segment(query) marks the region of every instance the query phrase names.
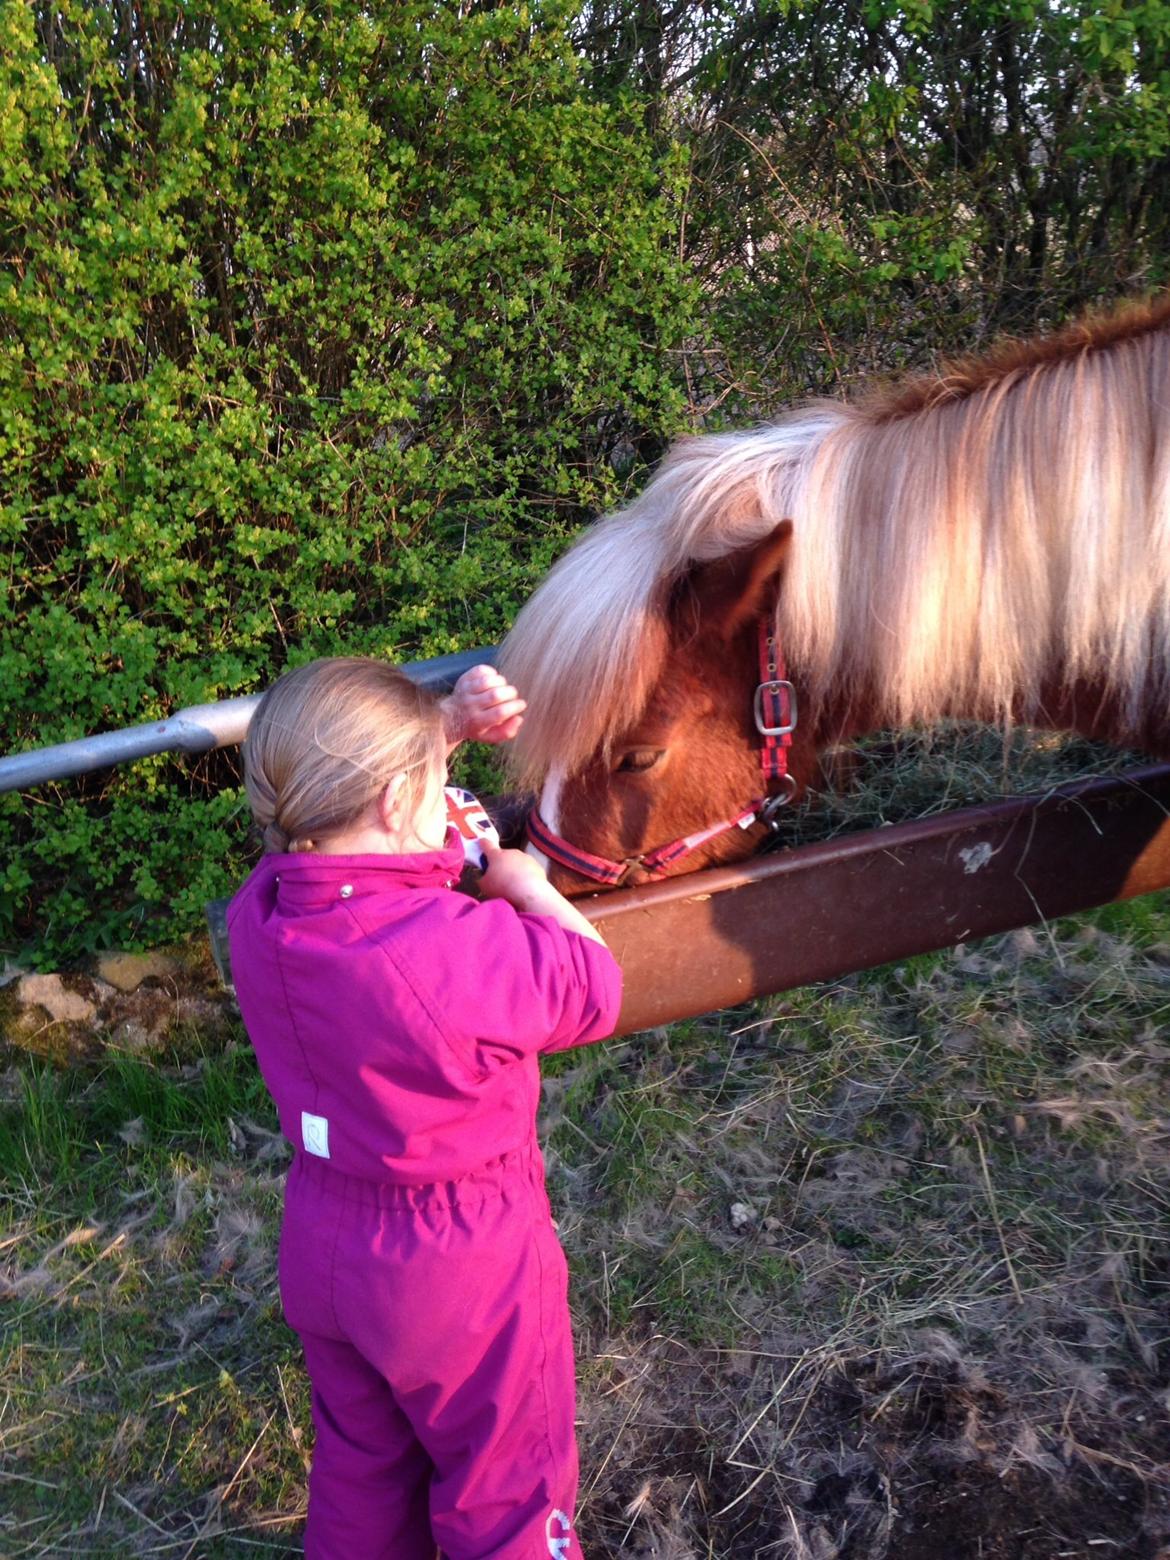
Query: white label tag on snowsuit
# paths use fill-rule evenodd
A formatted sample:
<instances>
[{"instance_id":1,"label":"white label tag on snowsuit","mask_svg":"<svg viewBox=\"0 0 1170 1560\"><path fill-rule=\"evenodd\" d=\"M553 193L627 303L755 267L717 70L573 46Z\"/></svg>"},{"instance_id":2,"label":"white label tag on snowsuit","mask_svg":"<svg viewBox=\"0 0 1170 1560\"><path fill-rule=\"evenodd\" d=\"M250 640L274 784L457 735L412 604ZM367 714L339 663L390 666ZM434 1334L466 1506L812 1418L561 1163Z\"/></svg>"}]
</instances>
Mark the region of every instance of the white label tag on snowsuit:
<instances>
[{"instance_id":1,"label":"white label tag on snowsuit","mask_svg":"<svg viewBox=\"0 0 1170 1560\"><path fill-rule=\"evenodd\" d=\"M306 1152L325 1159L330 1157L328 1141L328 1122L327 1118L302 1111L302 1131L303 1145Z\"/></svg>"}]
</instances>

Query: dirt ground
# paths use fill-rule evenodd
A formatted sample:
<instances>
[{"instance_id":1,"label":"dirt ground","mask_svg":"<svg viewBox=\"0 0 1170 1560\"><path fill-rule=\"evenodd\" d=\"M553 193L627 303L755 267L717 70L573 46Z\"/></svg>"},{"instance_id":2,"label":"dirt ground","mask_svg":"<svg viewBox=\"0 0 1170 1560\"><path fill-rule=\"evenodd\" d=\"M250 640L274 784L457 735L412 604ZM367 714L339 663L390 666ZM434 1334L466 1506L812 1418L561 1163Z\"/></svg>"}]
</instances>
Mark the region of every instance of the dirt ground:
<instances>
[{"instance_id":1,"label":"dirt ground","mask_svg":"<svg viewBox=\"0 0 1170 1560\"><path fill-rule=\"evenodd\" d=\"M700 1555L740 1560L773 1555L793 1560L1102 1560L1170 1560L1170 1494L1164 1400L1141 1392L1130 1403L1137 1432L1126 1437L1127 1456L1070 1438L1062 1457L1044 1453L1000 1393L964 1380L954 1364L923 1360L889 1373L858 1365L825 1382L808 1406L805 1427L828 1452L829 1470L816 1477L800 1455L754 1484L749 1470L713 1459L711 1437L691 1426L661 1433L644 1463L617 1468L593 1519L610 1537L603 1552L646 1560L697 1560ZM704 1533L705 1547L695 1545L695 1531Z\"/></svg>"}]
</instances>

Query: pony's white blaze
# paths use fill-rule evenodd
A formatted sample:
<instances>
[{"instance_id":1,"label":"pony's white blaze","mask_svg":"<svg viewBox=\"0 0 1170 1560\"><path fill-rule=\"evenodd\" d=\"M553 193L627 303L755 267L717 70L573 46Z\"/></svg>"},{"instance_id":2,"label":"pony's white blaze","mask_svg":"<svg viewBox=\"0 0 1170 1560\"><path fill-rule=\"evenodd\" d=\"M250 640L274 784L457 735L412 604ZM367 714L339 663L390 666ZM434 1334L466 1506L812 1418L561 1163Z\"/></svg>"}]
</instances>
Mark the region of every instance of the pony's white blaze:
<instances>
[{"instance_id":1,"label":"pony's white blaze","mask_svg":"<svg viewBox=\"0 0 1170 1560\"><path fill-rule=\"evenodd\" d=\"M942 375L914 379L855 406L827 402L793 413L774 426L679 441L635 502L593 527L556 566L519 615L500 663L529 700L529 715L509 757L518 780L538 785L556 764L569 778L638 718L670 652L665 610L671 587L697 563L721 558L768 535L785 518L795 524L776 621L789 660L814 700L880 696L885 722L930 722L950 713L1004 720L1034 712L1053 681L1091 680L1132 722L1167 703L1170 678L1170 296L1036 340L1009 345Z\"/></svg>"},{"instance_id":2,"label":"pony's white blaze","mask_svg":"<svg viewBox=\"0 0 1170 1560\"><path fill-rule=\"evenodd\" d=\"M561 828L559 811L561 794L565 778L563 766L555 766L548 772L541 792L538 807L541 817L554 834L559 834ZM529 841L525 851L539 863L547 876L550 868L549 857Z\"/></svg>"}]
</instances>

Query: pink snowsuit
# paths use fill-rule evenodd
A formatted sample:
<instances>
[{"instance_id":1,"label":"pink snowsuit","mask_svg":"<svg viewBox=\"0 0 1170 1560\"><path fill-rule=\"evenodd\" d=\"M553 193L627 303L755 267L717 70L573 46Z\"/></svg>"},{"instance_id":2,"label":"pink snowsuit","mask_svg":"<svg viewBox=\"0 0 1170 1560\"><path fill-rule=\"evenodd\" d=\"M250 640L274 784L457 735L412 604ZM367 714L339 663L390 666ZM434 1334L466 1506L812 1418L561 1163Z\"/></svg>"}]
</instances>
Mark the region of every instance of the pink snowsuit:
<instances>
[{"instance_id":1,"label":"pink snowsuit","mask_svg":"<svg viewBox=\"0 0 1170 1560\"><path fill-rule=\"evenodd\" d=\"M452 830L442 851L407 855L334 856L300 853L265 857L235 897L228 911L233 972L242 1013L283 1129L296 1151L288 1176L279 1265L284 1313L304 1344L316 1433L304 1551L311 1560L434 1560L436 1545L452 1560L580 1560L572 1520L577 1481L574 1378L565 1260L552 1225L534 1127L540 1085L536 1054L605 1038L617 1023L621 972L603 945L497 900L481 903L451 890L463 867L463 848Z\"/></svg>"}]
</instances>

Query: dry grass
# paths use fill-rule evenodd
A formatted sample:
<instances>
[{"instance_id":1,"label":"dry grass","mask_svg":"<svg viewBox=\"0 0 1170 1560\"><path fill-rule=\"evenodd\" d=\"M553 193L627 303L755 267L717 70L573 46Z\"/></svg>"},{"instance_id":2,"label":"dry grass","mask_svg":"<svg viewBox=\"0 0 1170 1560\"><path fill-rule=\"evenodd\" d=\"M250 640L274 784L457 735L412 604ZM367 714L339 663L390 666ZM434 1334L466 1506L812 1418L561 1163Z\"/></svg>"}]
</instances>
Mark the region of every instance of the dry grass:
<instances>
[{"instance_id":1,"label":"dry grass","mask_svg":"<svg viewBox=\"0 0 1170 1560\"><path fill-rule=\"evenodd\" d=\"M581 1527L591 1556L671 1560L1154 1560L1170 1552L1170 1119L1167 1112L1170 905L1159 896L765 1001L737 1011L557 1058L547 1068L541 1124L552 1192L574 1276L583 1476ZM310 1433L304 1372L279 1316L274 1258L283 1152L246 1049L202 1051L193 1035L155 1062L123 1058L58 1074L17 1058L0 1080L0 1555L15 1560L94 1556L211 1557L298 1554ZM922 786L936 804L941 768L951 805L1013 788L1039 745L1021 735L1008 781L994 739L978 736L967 768L937 743L910 763L902 746L863 770L867 794L836 801L807 832L920 813ZM1041 784L1082 766L1083 753L1063 749Z\"/></svg>"},{"instance_id":2,"label":"dry grass","mask_svg":"<svg viewBox=\"0 0 1170 1560\"><path fill-rule=\"evenodd\" d=\"M615 1554L836 1557L1150 1555L1170 1538L1166 1328L1168 1264L1166 1060L1157 1022L1168 999L1167 968L1105 932L1059 926L1048 948L1017 936L982 949L979 970L966 952L782 1000L713 1032L636 1042L619 1075L571 1078L568 1120L553 1119L554 1183L576 1264L586 1370L586 1466L606 1467L591 1522ZM655 1175L632 1174L639 1137ZM596 1147L591 1163L573 1145L584 1132ZM642 1080L633 1106L623 1076Z\"/></svg>"},{"instance_id":3,"label":"dry grass","mask_svg":"<svg viewBox=\"0 0 1170 1560\"><path fill-rule=\"evenodd\" d=\"M1148 760L1134 753L1060 733L1019 726L1006 731L974 723L952 722L927 731L877 734L824 755L825 785L812 806L795 810L786 821L785 845L797 845L841 834L934 815L973 804L1022 795L1044 795L1057 786L1117 772Z\"/></svg>"}]
</instances>

